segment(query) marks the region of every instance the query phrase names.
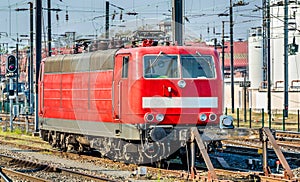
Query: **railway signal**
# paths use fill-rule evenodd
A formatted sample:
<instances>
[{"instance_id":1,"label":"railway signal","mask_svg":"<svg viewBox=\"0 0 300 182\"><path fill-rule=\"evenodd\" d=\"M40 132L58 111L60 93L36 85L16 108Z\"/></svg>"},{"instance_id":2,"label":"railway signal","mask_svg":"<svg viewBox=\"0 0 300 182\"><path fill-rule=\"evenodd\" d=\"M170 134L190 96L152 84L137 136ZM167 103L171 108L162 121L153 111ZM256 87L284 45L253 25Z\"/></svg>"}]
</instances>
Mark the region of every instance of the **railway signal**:
<instances>
[{"instance_id":1,"label":"railway signal","mask_svg":"<svg viewBox=\"0 0 300 182\"><path fill-rule=\"evenodd\" d=\"M7 57L6 64L7 76L14 76L17 72L17 66L18 62L15 56L14 55L10 55Z\"/></svg>"},{"instance_id":2,"label":"railway signal","mask_svg":"<svg viewBox=\"0 0 300 182\"><path fill-rule=\"evenodd\" d=\"M289 55L296 55L297 51L298 53L298 47L300 47L296 44L295 43L291 44L288 44L288 51Z\"/></svg>"},{"instance_id":3,"label":"railway signal","mask_svg":"<svg viewBox=\"0 0 300 182\"><path fill-rule=\"evenodd\" d=\"M68 11L66 11L66 13L65 18L67 22L69 19Z\"/></svg>"}]
</instances>

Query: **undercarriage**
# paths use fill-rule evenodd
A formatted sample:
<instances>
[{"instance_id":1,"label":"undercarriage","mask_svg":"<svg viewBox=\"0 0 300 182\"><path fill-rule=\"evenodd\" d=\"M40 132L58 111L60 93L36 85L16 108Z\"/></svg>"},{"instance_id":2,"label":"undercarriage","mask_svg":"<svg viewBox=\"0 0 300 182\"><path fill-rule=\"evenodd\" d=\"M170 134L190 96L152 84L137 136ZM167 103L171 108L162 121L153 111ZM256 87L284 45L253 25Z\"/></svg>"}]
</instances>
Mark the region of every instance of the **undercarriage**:
<instances>
[{"instance_id":1,"label":"undercarriage","mask_svg":"<svg viewBox=\"0 0 300 182\"><path fill-rule=\"evenodd\" d=\"M158 162L175 158L180 158L183 165L187 165L191 162L188 158L191 156L202 157L198 149L191 151L192 144L190 131L187 129L180 129L164 132L160 128L155 130L145 131L141 131L141 140L127 140L120 138L112 138L96 136L85 136L81 134L68 133L56 131L41 130L41 135L44 140L48 142L54 147L60 149L61 151L74 152L79 153L93 151L98 151L101 155L101 157L106 157L116 161L122 161L126 163L137 164L152 164ZM204 142L207 151L212 151L222 147L221 141L216 139ZM157 134L153 131L159 132ZM164 135L160 134L164 133Z\"/></svg>"}]
</instances>

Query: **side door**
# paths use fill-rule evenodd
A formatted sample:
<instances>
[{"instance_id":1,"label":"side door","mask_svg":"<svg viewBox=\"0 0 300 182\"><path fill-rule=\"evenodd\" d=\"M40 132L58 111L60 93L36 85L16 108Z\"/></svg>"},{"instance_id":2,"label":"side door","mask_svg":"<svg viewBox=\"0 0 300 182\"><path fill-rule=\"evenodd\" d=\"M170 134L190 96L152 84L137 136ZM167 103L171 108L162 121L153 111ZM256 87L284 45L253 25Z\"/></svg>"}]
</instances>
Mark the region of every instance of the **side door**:
<instances>
[{"instance_id":1,"label":"side door","mask_svg":"<svg viewBox=\"0 0 300 182\"><path fill-rule=\"evenodd\" d=\"M114 76L113 87L113 116L115 120L118 120L122 122L123 118L124 120L124 115L129 112L128 109L129 109L128 104L128 86L129 72L130 66L129 62L131 59L131 55L129 54L117 54L115 60Z\"/></svg>"}]
</instances>

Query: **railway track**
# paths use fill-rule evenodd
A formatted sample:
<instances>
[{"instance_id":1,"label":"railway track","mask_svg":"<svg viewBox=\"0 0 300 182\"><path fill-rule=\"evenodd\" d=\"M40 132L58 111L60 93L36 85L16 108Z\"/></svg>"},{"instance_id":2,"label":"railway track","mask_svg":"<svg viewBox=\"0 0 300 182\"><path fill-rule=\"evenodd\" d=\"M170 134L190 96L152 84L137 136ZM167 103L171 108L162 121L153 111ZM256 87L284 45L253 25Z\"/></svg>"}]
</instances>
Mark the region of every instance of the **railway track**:
<instances>
[{"instance_id":1,"label":"railway track","mask_svg":"<svg viewBox=\"0 0 300 182\"><path fill-rule=\"evenodd\" d=\"M135 174L138 174L137 170L139 166L132 164L128 165L123 163L112 161L108 159L99 157L98 153L92 154L79 154L67 152L58 151L50 148L52 147L47 143L45 148L45 146L35 146L41 144L45 145L45 141L37 141L34 139L29 139L25 137L21 138L12 136L0 136L0 144L7 146L17 147L24 151L28 151L32 153L46 153L50 155L61 157L65 159L80 161L90 162L94 165L104 166L107 169L99 169L98 172L104 171L103 174L105 174L105 171L116 171L117 174L120 171L128 171L128 173L132 173L132 178L139 178L140 176ZM172 170L164 169L148 166L146 166L148 175L148 177L156 179L160 178L169 179L183 179L188 176L188 172L181 170ZM66 169L60 171L62 172L67 171ZM118 181L124 181L122 180L115 180ZM68 170L74 170L73 168ZM113 181L112 179L108 181ZM141 177L144 178L146 177Z\"/></svg>"},{"instance_id":2,"label":"railway track","mask_svg":"<svg viewBox=\"0 0 300 182\"><path fill-rule=\"evenodd\" d=\"M116 162L110 160L92 156L86 155L80 155L72 153L58 151L41 146L35 146L35 144L39 145L45 143L34 139L30 139L26 137L21 138L13 136L0 136L0 143L6 146L11 146L21 148L19 151L21 150L30 152L31 154L36 153L47 153L55 156L59 156L65 158L80 161L91 161L95 164L104 165L109 168L107 171L112 170L122 171L126 170L134 174L136 170L140 166L134 165L126 165L122 163ZM148 179L181 180L186 180L190 178L189 172L185 170L180 169L180 170L176 169L175 171L176 166L181 165L180 163L174 163L172 162L164 169L150 166L146 166L147 170L147 176L132 175L132 178L137 179L141 178L144 179ZM233 174L228 170L217 170L217 174L222 179L226 179L231 178L229 174ZM199 179L203 180L207 178L207 169L198 168L198 174ZM240 179L246 177L247 173L242 174L244 175L235 175L235 179ZM16 162L19 163L30 163L32 162L27 162ZM58 167L52 169L58 170ZM59 171L63 172L65 170L59 170ZM27 145L30 144L30 146ZM48 168L51 169L51 167ZM118 181L124 181L123 180Z\"/></svg>"},{"instance_id":3,"label":"railway track","mask_svg":"<svg viewBox=\"0 0 300 182\"><path fill-rule=\"evenodd\" d=\"M277 131L276 132L276 139L277 143L281 149L285 151L296 152L300 152L300 133L278 131ZM262 146L262 144L259 138L259 136L257 133L255 136L249 137L244 137L234 138L234 140L224 140L223 143L226 144L230 144L238 146L244 146L246 147L260 149Z\"/></svg>"},{"instance_id":4,"label":"railway track","mask_svg":"<svg viewBox=\"0 0 300 182\"><path fill-rule=\"evenodd\" d=\"M50 149L46 149L43 147L36 147L32 145L30 146L24 145L24 143L25 142L30 143L35 143L36 141L37 140L32 140L25 138L24 138L5 136L6 143L5 141L4 144L7 145L11 145L22 148L24 150L30 150L34 152L46 152L61 156L64 156L64 158L73 159L78 160L78 159L82 160L86 160L93 161L96 163L104 163L108 166L113 167L111 168L116 168L116 166L120 167L120 170L125 170L134 171L139 167L136 165L125 165L122 163L114 162L107 159L104 159L87 155L80 155L72 153L66 153ZM179 179L183 180L187 180L190 176L188 172L181 169L179 170L174 170L174 168L178 168L179 163L173 163L171 162L170 164L163 169L164 168L159 168L150 166L146 166L149 176L158 176L163 179L167 178L168 179L178 180ZM226 174L231 174L230 171L223 170L219 170L218 169L217 174L223 178L226 179ZM201 176L201 179L205 179L207 177L206 174L207 169L201 170L199 167L198 172L199 176ZM23 144L16 144L15 142L19 140L23 142ZM37 145L38 144L42 144L45 142L41 141L37 141ZM246 172L245 174L241 177L246 176ZM153 179L157 179L158 177L156 177ZM65 170L59 170L59 171L63 171ZM29 162L25 162L23 163L27 163ZM57 168L54 170L57 170ZM173 166L178 166L176 167Z\"/></svg>"},{"instance_id":5,"label":"railway track","mask_svg":"<svg viewBox=\"0 0 300 182\"><path fill-rule=\"evenodd\" d=\"M26 138L28 137L4 136L0 136L0 144L7 146L12 146L12 148L21 148L19 149L12 149L12 151L21 152L29 152L31 156L35 153L46 153L52 156L58 156L66 159L70 159L78 161L91 161L95 164L105 165L108 169L103 170L110 171L118 171L118 172L126 170L133 174L131 179L150 179L179 180L186 180L190 178L190 174L186 170L178 169L175 170L176 166L181 165L180 163L176 163L172 162L165 169L149 166L145 166L147 170L147 176L140 176L134 171L140 166L134 165L126 165L122 163L116 162L110 160L92 156L88 155L82 155L54 150L50 148L51 146L45 147L45 142L34 139ZM13 164L24 164L25 166L21 165L21 170L17 170L25 172L32 171L36 171L43 174L43 175L50 176L54 174L57 175L72 176L68 178L76 178L76 175L81 178L82 173L76 174L69 174L68 171L75 172L77 167L65 169L54 165L48 165L47 168L42 161L37 163L33 160L8 159L6 160L14 161ZM228 170L217 169L216 172L220 179L232 179L232 174L237 172L234 172ZM205 181L207 178L207 169L197 168L198 175L198 179ZM243 173L239 172L239 175L235 174L233 179L240 179L247 178L248 173ZM123 181L128 178L122 178L120 179L115 177L109 178L110 175L108 175L105 180L112 181ZM48 180L41 177L42 178L35 181L47 181ZM101 180L93 178L92 181L101 181ZM10 173L8 173L7 176L15 176ZM88 179L90 176L84 177L89 181ZM29 178L28 177L29 181L34 181ZM36 170L38 169L45 169L43 170ZM41 146L35 146L37 145L43 145ZM26 178L25 176L21 178ZM101 171L102 169L97 170ZM4 168L8 170L10 169ZM16 170L12 170L13 172Z\"/></svg>"},{"instance_id":6,"label":"railway track","mask_svg":"<svg viewBox=\"0 0 300 182\"><path fill-rule=\"evenodd\" d=\"M49 182L51 181L40 178L25 174L26 173L21 173L10 169L2 168L1 167L1 171L2 175L0 176L6 176L1 178L6 178L2 180L7 181L23 181L23 180L35 182Z\"/></svg>"},{"instance_id":7,"label":"railway track","mask_svg":"<svg viewBox=\"0 0 300 182\"><path fill-rule=\"evenodd\" d=\"M276 138L279 140L294 141L300 141L300 133L296 132L282 131L276 131Z\"/></svg>"},{"instance_id":8,"label":"railway track","mask_svg":"<svg viewBox=\"0 0 300 182\"><path fill-rule=\"evenodd\" d=\"M20 148L24 150L41 153L51 153L51 155L61 156L60 157L82 161L92 161L97 164L105 164L106 167L114 168L114 171L117 167L119 171L125 170L130 171L134 173L138 167L137 165L127 165L123 163L116 163L107 159L99 158L98 156L94 157L89 155L82 155L54 150L53 150L49 144L43 141L38 138L13 136L7 135L0 135L0 143L5 145L9 145ZM189 177L188 171L163 169L147 166L147 170L151 179L158 179L158 177L162 179L166 178L169 179L188 179ZM244 150L244 154L258 156L258 150L261 146L261 142L257 139L255 144L253 144L249 141L255 141L254 139L248 139L247 147L253 148L253 152L247 148ZM232 172L235 173L233 169L216 169L218 176L223 176L222 179L230 178ZM239 177L235 176L235 179L240 179L249 177L252 173L241 169L236 168L235 170L241 171ZM198 168L199 172L199 176L206 178L207 176L206 169ZM233 151L242 151L242 148L237 148L231 147ZM291 154L287 156L292 156L300 158L299 154ZM241 145L236 139L235 142L236 145ZM234 142L229 140L228 140L225 142ZM282 140L281 142L287 142ZM228 150L230 147L227 147Z\"/></svg>"},{"instance_id":9,"label":"railway track","mask_svg":"<svg viewBox=\"0 0 300 182\"><path fill-rule=\"evenodd\" d=\"M43 164L29 160L17 159L11 156L0 155L0 158L1 166L5 166L2 170L6 175L11 177L12 178L20 180L22 179L24 180L37 182L52 181L54 180L50 178L57 178L58 175L64 175L64 178L71 177L74 179L80 179L86 181L119 181L106 177L96 176L83 173L84 172L73 171L69 169L58 167L54 167L50 165L46 164ZM53 173L57 173L54 176ZM41 172L43 173L41 176Z\"/></svg>"}]
</instances>

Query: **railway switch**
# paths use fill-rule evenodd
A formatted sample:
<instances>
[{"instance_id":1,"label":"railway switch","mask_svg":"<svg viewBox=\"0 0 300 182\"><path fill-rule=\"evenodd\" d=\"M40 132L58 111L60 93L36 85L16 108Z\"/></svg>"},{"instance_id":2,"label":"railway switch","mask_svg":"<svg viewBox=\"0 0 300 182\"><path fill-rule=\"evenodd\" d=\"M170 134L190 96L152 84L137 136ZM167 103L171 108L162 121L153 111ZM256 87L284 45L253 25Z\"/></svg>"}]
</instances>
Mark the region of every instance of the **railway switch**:
<instances>
[{"instance_id":1,"label":"railway switch","mask_svg":"<svg viewBox=\"0 0 300 182\"><path fill-rule=\"evenodd\" d=\"M279 163L282 167L284 172L284 179L288 179L289 180L294 178L294 175L289 165L280 148L276 142L274 135L274 131L273 133L269 128L261 128L260 131L260 137L262 142L263 150L263 168L264 174L265 176L269 176L271 175L271 171L268 165L268 146L267 148L268 141L272 146L273 148L275 153L277 156L279 161L277 165L279 171Z\"/></svg>"}]
</instances>

